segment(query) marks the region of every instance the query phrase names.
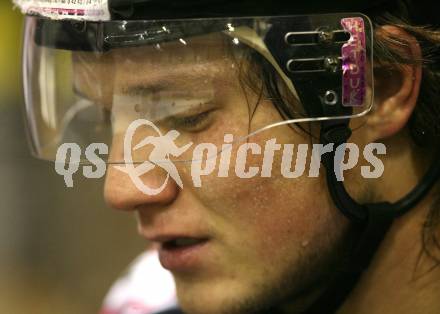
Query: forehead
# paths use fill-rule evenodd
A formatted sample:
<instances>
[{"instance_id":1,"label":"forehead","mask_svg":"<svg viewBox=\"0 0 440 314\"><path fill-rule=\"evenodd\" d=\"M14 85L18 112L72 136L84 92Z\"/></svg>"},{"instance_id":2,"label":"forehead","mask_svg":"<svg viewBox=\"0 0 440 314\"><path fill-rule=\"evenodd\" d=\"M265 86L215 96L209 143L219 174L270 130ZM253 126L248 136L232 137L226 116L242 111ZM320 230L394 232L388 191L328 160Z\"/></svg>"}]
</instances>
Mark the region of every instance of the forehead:
<instances>
[{"instance_id":1,"label":"forehead","mask_svg":"<svg viewBox=\"0 0 440 314\"><path fill-rule=\"evenodd\" d=\"M232 38L221 33L214 33L206 35L180 39L153 45L114 49L105 53L83 52L73 52L73 63L75 88L85 94L95 94L98 89L101 95L123 91L127 89L135 90L137 85L143 88L160 89L164 86L171 84L184 86L193 81L203 81L222 78L222 74L229 73L235 68L236 61L234 56L239 49L234 47Z\"/></svg>"},{"instance_id":2,"label":"forehead","mask_svg":"<svg viewBox=\"0 0 440 314\"><path fill-rule=\"evenodd\" d=\"M81 65L93 66L97 69L111 66L116 67L121 66L144 65L149 66L151 72L163 68L174 68L179 65L204 63L229 57L231 53L230 45L227 43L233 39L223 34L219 33L215 33L188 38L181 38L177 40L150 45L120 48L113 49L107 52L102 53L90 52L73 52L73 60L76 70L81 70Z\"/></svg>"}]
</instances>

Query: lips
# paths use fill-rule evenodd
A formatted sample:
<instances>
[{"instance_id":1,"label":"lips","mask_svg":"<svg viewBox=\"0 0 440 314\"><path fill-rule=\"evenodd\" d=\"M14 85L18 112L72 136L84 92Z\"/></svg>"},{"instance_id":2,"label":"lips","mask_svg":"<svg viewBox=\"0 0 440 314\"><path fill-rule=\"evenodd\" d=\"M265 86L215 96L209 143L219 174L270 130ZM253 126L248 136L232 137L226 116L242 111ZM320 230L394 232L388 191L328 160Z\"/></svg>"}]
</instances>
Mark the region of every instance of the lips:
<instances>
[{"instance_id":1,"label":"lips","mask_svg":"<svg viewBox=\"0 0 440 314\"><path fill-rule=\"evenodd\" d=\"M199 238L197 238L181 237L164 242L162 245L163 248L169 250L181 249L196 245L201 243L207 239Z\"/></svg>"},{"instance_id":2,"label":"lips","mask_svg":"<svg viewBox=\"0 0 440 314\"><path fill-rule=\"evenodd\" d=\"M206 256L210 242L210 238L201 234L201 233L196 234L180 233L181 234L173 233L149 234L141 231L142 235L158 247L159 259L162 266L166 269L177 272L183 272L194 271L202 266L203 257Z\"/></svg>"},{"instance_id":3,"label":"lips","mask_svg":"<svg viewBox=\"0 0 440 314\"><path fill-rule=\"evenodd\" d=\"M161 243L159 250L159 259L162 266L171 271L178 271L182 272L187 271L193 271L200 267L201 267L203 259L209 246L209 238L204 238L179 237L174 239Z\"/></svg>"}]
</instances>

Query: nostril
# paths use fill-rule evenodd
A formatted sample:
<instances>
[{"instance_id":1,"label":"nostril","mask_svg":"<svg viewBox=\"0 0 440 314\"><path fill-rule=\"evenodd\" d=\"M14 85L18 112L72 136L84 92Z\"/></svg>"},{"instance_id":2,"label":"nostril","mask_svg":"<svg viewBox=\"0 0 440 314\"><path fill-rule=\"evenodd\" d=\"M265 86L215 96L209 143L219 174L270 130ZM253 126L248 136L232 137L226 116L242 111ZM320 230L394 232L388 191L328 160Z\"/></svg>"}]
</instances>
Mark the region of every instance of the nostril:
<instances>
[{"instance_id":1,"label":"nostril","mask_svg":"<svg viewBox=\"0 0 440 314\"><path fill-rule=\"evenodd\" d=\"M104 200L108 207L119 210L128 210L135 209L129 207L129 199L125 197L124 198L124 194L111 188L107 188L107 184L104 190Z\"/></svg>"},{"instance_id":2,"label":"nostril","mask_svg":"<svg viewBox=\"0 0 440 314\"><path fill-rule=\"evenodd\" d=\"M179 193L179 188L175 182L170 178L159 192L154 194L148 194L138 188L139 182L135 183L129 175L110 166L107 173L104 190L104 194L105 200L108 206L116 209L130 211L145 207L148 208L154 208L153 204L167 205L173 202ZM164 174L153 170L152 172L139 177L141 183L153 188L160 186L164 178Z\"/></svg>"}]
</instances>

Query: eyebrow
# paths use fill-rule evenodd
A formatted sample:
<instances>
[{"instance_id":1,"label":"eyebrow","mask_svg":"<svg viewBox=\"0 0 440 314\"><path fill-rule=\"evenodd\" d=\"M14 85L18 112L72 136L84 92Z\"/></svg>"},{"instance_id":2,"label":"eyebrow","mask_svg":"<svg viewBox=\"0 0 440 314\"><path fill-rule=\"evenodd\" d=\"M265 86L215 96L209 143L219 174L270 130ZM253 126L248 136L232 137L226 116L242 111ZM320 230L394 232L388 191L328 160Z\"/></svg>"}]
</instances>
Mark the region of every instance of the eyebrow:
<instances>
[{"instance_id":1,"label":"eyebrow","mask_svg":"<svg viewBox=\"0 0 440 314\"><path fill-rule=\"evenodd\" d=\"M121 92L124 94L142 94L159 92L171 87L172 85L168 83L165 82L167 81L161 81L163 82L147 83L139 82L135 84L131 85L126 85L121 88Z\"/></svg>"},{"instance_id":2,"label":"eyebrow","mask_svg":"<svg viewBox=\"0 0 440 314\"><path fill-rule=\"evenodd\" d=\"M118 82L112 81L113 86L112 90L113 94L121 93L127 95L138 96L156 93L169 90L180 91L189 90L194 90L194 86L199 89L208 81L214 86L229 84L228 78L223 74L217 73L218 66L216 61L211 62L205 62L201 64L192 65L186 64L172 68L168 67L160 71L154 70L148 73L147 69L139 69L139 73L132 73L120 78ZM79 86L74 85L74 93L81 97L92 101L96 101L94 89L90 88L91 94L87 93L88 88L80 83ZM102 104L106 107L110 107L110 104Z\"/></svg>"},{"instance_id":3,"label":"eyebrow","mask_svg":"<svg viewBox=\"0 0 440 314\"><path fill-rule=\"evenodd\" d=\"M176 87L186 88L201 85L199 84L207 79L212 79L214 76L207 74L199 74L189 71L176 71L173 73L168 73L154 79L154 80L148 79L144 80L142 79L133 83L124 85L120 88L120 91L125 94L133 94L131 95L143 94L159 92L166 90L172 89Z\"/></svg>"}]
</instances>

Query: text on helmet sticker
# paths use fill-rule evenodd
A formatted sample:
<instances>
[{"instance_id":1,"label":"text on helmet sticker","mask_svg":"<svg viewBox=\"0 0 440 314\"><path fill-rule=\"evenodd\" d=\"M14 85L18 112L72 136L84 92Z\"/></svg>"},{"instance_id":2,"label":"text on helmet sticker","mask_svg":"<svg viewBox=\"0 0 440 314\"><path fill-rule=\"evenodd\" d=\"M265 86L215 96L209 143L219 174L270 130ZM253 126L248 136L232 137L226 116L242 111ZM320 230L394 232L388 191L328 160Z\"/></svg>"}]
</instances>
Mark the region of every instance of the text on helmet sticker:
<instances>
[{"instance_id":1,"label":"text on helmet sticker","mask_svg":"<svg viewBox=\"0 0 440 314\"><path fill-rule=\"evenodd\" d=\"M88 21L103 21L110 20L110 12L108 6L108 0L13 0L14 4L19 7L24 14L33 15L38 15L56 20L61 20L68 19Z\"/></svg>"}]
</instances>

